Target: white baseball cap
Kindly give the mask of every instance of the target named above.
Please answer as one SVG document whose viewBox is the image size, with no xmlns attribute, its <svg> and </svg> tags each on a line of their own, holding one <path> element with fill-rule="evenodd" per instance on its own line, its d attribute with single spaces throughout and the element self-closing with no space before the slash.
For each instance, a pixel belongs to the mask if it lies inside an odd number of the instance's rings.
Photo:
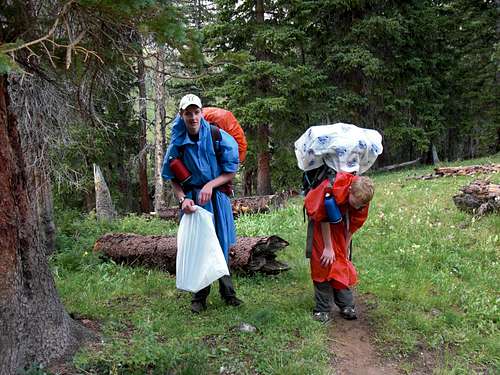
<svg viewBox="0 0 500 375">
<path fill-rule="evenodd" d="M 179 105 L 179 109 L 181 110 L 185 110 L 188 106 L 192 105 L 196 105 L 197 107 L 202 108 L 202 106 L 201 99 L 197 96 L 193 94 L 188 94 L 183 97 L 182 98 Z"/>
</svg>

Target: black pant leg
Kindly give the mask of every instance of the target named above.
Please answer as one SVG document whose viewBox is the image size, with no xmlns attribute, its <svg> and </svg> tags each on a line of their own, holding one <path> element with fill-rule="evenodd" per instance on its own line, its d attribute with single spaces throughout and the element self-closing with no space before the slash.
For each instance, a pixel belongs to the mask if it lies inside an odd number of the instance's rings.
<svg viewBox="0 0 500 375">
<path fill-rule="evenodd" d="M 342 309 L 346 307 L 350 307 L 354 308 L 354 299 L 352 290 L 348 288 L 344 288 L 346 289 L 334 289 L 333 292 L 335 304 L 341 309 Z"/>
<path fill-rule="evenodd" d="M 192 300 L 192 302 L 200 302 L 205 303 L 208 296 L 210 292 L 210 285 L 208 285 L 208 286 L 195 293 L 193 293 Z"/>
<path fill-rule="evenodd" d="M 226 300 L 230 298 L 236 297 L 236 293 L 233 286 L 232 279 L 230 275 L 226 275 L 220 278 L 219 279 L 219 290 L 221 297 L 225 300 Z"/>
<path fill-rule="evenodd" d="M 332 305 L 333 293 L 333 289 L 329 282 L 313 282 L 314 286 L 315 306 L 313 312 L 330 312 Z"/>
</svg>

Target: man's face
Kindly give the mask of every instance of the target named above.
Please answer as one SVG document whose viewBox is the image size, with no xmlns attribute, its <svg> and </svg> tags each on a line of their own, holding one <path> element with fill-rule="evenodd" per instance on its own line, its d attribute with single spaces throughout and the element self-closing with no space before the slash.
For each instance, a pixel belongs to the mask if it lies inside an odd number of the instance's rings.
<svg viewBox="0 0 500 375">
<path fill-rule="evenodd" d="M 181 110 L 180 113 L 185 123 L 188 133 L 192 135 L 195 135 L 199 133 L 201 117 L 202 117 L 202 112 L 201 108 L 200 108 L 195 105 L 189 105 L 185 110 Z"/>
</svg>

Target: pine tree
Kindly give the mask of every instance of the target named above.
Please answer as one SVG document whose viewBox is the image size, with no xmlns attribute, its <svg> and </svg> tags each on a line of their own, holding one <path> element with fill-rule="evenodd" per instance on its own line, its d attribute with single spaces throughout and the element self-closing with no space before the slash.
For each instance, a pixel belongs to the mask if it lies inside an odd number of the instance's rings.
<svg viewBox="0 0 500 375">
<path fill-rule="evenodd" d="M 211 88 L 208 94 L 217 104 L 233 111 L 247 133 L 249 141 L 249 154 L 244 166 L 245 175 L 258 181 L 246 181 L 247 193 L 267 194 L 271 192 L 271 167 L 273 167 L 273 182 L 276 188 L 284 188 L 291 183 L 298 180 L 298 173 L 290 156 L 293 152 L 293 142 L 312 120 L 309 114 L 314 112 L 320 119 L 325 107 L 325 99 L 330 88 L 325 83 L 324 78 L 310 63 L 304 53 L 304 45 L 309 43 L 306 34 L 296 25 L 297 21 L 295 5 L 282 1 L 259 1 L 238 2 L 230 1 L 217 1 L 217 17 L 213 24 L 209 25 L 204 29 L 206 50 L 211 52 L 208 57 L 214 62 L 231 62 L 224 65 L 219 74 L 214 75 L 204 81 L 204 85 Z M 257 185 L 256 192 L 248 187 Z"/>
</svg>

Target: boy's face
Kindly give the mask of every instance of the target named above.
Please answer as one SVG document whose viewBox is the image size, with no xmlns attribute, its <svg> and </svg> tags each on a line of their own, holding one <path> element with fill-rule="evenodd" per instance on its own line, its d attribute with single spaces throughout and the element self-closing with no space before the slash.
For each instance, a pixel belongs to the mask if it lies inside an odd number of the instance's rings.
<svg viewBox="0 0 500 375">
<path fill-rule="evenodd" d="M 354 209 L 359 210 L 366 206 L 368 204 L 366 203 L 361 201 L 356 195 L 351 192 L 349 195 L 349 205 L 354 208 Z"/>
<path fill-rule="evenodd" d="M 181 110 L 181 115 L 185 123 L 188 133 L 194 135 L 198 134 L 200 127 L 200 123 L 202 115 L 202 109 L 194 105 L 189 105 L 185 110 Z"/>
</svg>

